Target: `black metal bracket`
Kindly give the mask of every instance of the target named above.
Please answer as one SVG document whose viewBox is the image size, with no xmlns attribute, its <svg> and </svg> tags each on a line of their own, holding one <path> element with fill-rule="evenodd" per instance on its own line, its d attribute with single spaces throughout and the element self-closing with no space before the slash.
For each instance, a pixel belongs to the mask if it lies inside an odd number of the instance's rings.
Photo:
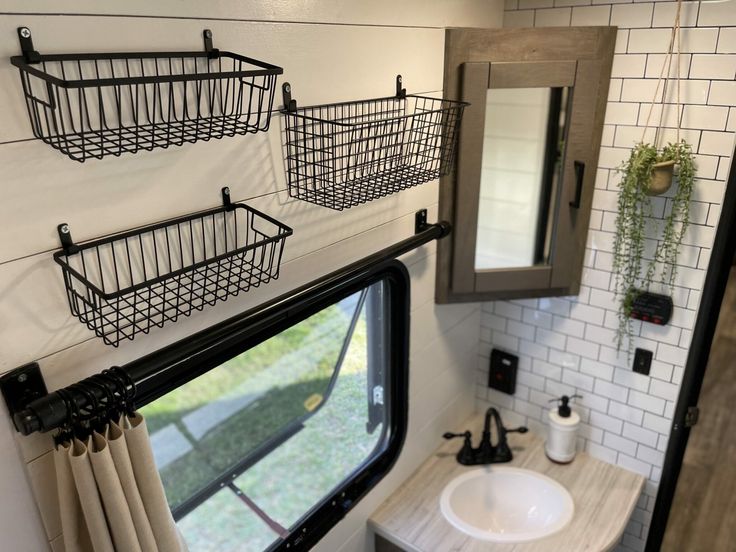
<svg viewBox="0 0 736 552">
<path fill-rule="evenodd" d="M 231 211 L 235 209 L 235 207 L 232 203 L 229 187 L 223 187 L 221 191 L 223 203 L 227 210 Z"/>
<path fill-rule="evenodd" d="M 427 221 L 427 209 L 421 209 L 415 213 L 415 235 L 427 229 L 429 225 Z"/>
<path fill-rule="evenodd" d="M 40 63 L 40 53 L 34 49 L 31 32 L 28 27 L 18 27 L 17 31 L 23 56 L 27 63 Z"/>
<path fill-rule="evenodd" d="M 16 419 L 16 415 L 24 410 L 26 406 L 36 399 L 46 396 L 48 392 L 42 375 L 38 363 L 34 362 L 15 369 L 0 377 L 0 389 L 15 427 L 18 432 L 23 424 L 23 420 Z"/>
<path fill-rule="evenodd" d="M 209 29 L 205 29 L 203 32 L 204 44 L 205 50 L 207 53 L 209 59 L 218 59 L 220 55 L 219 49 L 213 47 L 213 32 Z"/>
<path fill-rule="evenodd" d="M 283 100 L 284 108 L 290 113 L 295 113 L 297 110 L 297 104 L 296 100 L 292 99 L 291 92 L 291 86 L 289 82 L 285 82 L 282 86 Z"/>
<path fill-rule="evenodd" d="M 406 97 L 406 89 L 402 87 L 402 77 L 399 73 L 396 78 L 396 97 L 400 99 L 405 99 Z"/>
<path fill-rule="evenodd" d="M 68 223 L 62 223 L 57 226 L 58 233 L 64 252 L 68 255 L 75 254 L 79 252 L 79 248 L 73 241 Z"/>
</svg>

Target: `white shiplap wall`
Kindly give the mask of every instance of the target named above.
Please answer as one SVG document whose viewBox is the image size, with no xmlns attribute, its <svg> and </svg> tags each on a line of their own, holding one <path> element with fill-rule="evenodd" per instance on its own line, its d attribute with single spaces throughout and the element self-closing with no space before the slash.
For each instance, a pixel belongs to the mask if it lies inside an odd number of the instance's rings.
<svg viewBox="0 0 736 552">
<path fill-rule="evenodd" d="M 441 95 L 445 26 L 501 26 L 503 4 L 483 0 L 394 2 L 390 1 L 259 2 L 174 0 L 107 3 L 91 0 L 68 2 L 5 0 L 0 21 L 0 99 L 0 216 L 4 230 L 0 237 L 0 373 L 38 359 L 51 390 L 113 365 L 128 362 L 412 234 L 414 211 L 427 206 L 435 219 L 438 186 L 435 182 L 340 214 L 288 198 L 283 168 L 281 117 L 275 115 L 270 132 L 78 164 L 32 138 L 17 73 L 6 59 L 20 53 L 15 28 L 24 24 L 32 29 L 36 48 L 44 53 L 98 51 L 165 51 L 201 49 L 201 29 L 212 28 L 216 47 L 242 53 L 283 66 L 294 93 L 301 105 L 390 95 L 396 73 L 401 73 L 409 91 Z M 234 200 L 243 200 L 294 227 L 295 235 L 288 241 L 280 280 L 113 349 L 102 344 L 69 314 L 58 268 L 50 255 L 58 247 L 55 225 L 68 221 L 77 242 L 218 205 L 221 186 L 229 185 Z M 439 444 L 441 432 L 458 424 L 474 407 L 473 368 L 477 357 L 478 305 L 437 306 L 433 302 L 435 247 L 430 244 L 405 257 L 412 276 L 412 322 L 410 432 L 402 455 L 392 472 L 317 546 L 321 551 L 360 551 L 373 549 L 365 529 L 365 517 Z M 4 408 L 0 422 L 0 469 L 3 475 L 0 490 L 2 549 L 24 552 L 61 551 L 49 437 L 15 438 Z"/>
<path fill-rule="evenodd" d="M 674 296 L 675 310 L 670 326 L 635 325 L 636 346 L 655 352 L 650 377 L 632 373 L 625 354 L 617 355 L 613 341 L 617 323 L 611 273 L 611 247 L 616 213 L 618 180 L 615 169 L 628 155 L 630 147 L 640 138 L 668 44 L 677 3 L 668 1 L 640 2 L 601 0 L 506 0 L 504 27 L 591 25 L 615 25 L 619 27 L 594 198 L 581 292 L 577 297 L 486 303 L 482 306 L 477 398 L 480 406 L 501 405 L 509 423 L 525 423 L 544 435 L 550 398 L 579 391 L 585 398 L 579 403 L 583 421 L 580 445 L 593 456 L 641 473 L 649 480 L 624 536 L 620 550 L 642 550 L 646 539 L 682 375 L 733 152 L 736 123 L 736 0 L 683 3 L 682 19 L 682 96 L 684 107 L 678 112 L 670 105 L 665 112 L 665 140 L 674 140 L 674 123 L 679 115 L 685 137 L 693 146 L 699 171 L 691 210 L 693 223 L 686 235 L 679 259 L 679 271 Z M 486 389 L 488 357 L 492 346 L 520 354 L 517 392 L 514 398 Z M 658 218 L 670 207 L 669 199 L 655 200 Z M 673 101 L 675 87 L 671 83 L 667 101 Z"/>
</svg>

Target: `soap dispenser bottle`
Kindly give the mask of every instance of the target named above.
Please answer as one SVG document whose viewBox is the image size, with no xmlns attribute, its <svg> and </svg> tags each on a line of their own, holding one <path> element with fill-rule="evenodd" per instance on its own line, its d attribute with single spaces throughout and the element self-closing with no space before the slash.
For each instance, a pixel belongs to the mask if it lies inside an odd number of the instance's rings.
<svg viewBox="0 0 736 552">
<path fill-rule="evenodd" d="M 578 395 L 569 396 L 563 395 L 562 397 L 550 400 L 550 402 L 557 402 L 558 406 L 550 410 L 549 415 L 549 431 L 547 440 L 545 446 L 545 451 L 548 458 L 553 461 L 559 463 L 569 463 L 574 459 L 576 452 L 576 443 L 577 431 L 580 424 L 580 417 L 576 412 L 572 410 L 569 404 L 570 400 L 574 398 L 583 398 Z"/>
</svg>

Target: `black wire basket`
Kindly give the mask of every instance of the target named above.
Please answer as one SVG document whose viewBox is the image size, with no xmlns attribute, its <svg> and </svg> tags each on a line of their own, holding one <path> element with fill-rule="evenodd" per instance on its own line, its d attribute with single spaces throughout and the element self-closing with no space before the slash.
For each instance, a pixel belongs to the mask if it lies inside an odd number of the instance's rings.
<svg viewBox="0 0 736 552">
<path fill-rule="evenodd" d="M 399 74 L 396 81 L 396 95 L 391 97 L 305 107 L 299 108 L 291 96 L 291 86 L 287 82 L 283 86 L 286 127 L 287 170 L 290 196 L 336 210 L 343 210 L 435 179 L 448 173 L 453 166 L 459 128 L 466 103 L 415 95 L 407 95 Z"/>
<path fill-rule="evenodd" d="M 283 68 L 212 47 L 212 31 L 204 30 L 205 51 L 199 52 L 83 54 L 43 55 L 34 50 L 30 30 L 22 26 L 18 31 L 23 55 L 11 57 L 12 64 L 19 68 L 33 135 L 77 161 L 127 153 L 267 130 L 269 126 L 277 75 L 283 73 Z"/>
<path fill-rule="evenodd" d="M 228 188 L 222 188 L 224 206 L 78 245 L 72 241 L 68 225 L 62 223 L 58 228 L 63 250 L 54 253 L 54 259 L 61 266 L 71 312 L 108 344 L 116 347 L 123 339 L 129 339 L 199 310 L 277 278 L 286 238 L 293 233 L 292 229 L 272 218 L 244 204 L 231 203 Z"/>
</svg>

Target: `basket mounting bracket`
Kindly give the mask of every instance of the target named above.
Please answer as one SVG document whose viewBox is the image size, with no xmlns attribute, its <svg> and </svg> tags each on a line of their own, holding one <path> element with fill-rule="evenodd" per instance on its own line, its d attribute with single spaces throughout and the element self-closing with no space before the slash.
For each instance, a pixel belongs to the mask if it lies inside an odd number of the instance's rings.
<svg viewBox="0 0 736 552">
<path fill-rule="evenodd" d="M 68 255 L 78 253 L 80 249 L 73 241 L 68 223 L 62 223 L 57 226 L 58 233 L 64 252 Z"/>
<path fill-rule="evenodd" d="M 40 53 L 34 49 L 31 32 L 28 27 L 18 27 L 17 31 L 23 56 L 27 63 L 40 63 Z"/>
<path fill-rule="evenodd" d="M 223 203 L 227 211 L 231 211 L 235 209 L 235 206 L 232 204 L 229 187 L 223 187 L 221 191 L 222 195 Z"/>
<path fill-rule="evenodd" d="M 209 59 L 218 59 L 220 55 L 219 49 L 213 47 L 213 34 L 210 29 L 206 29 L 203 31 L 204 47 Z"/>
<path fill-rule="evenodd" d="M 297 110 L 297 104 L 296 100 L 292 99 L 291 92 L 291 86 L 289 82 L 285 82 L 282 86 L 283 100 L 284 108 L 290 113 L 295 113 Z"/>
<path fill-rule="evenodd" d="M 402 82 L 402 77 L 399 73 L 396 78 L 396 97 L 399 99 L 405 99 L 406 97 L 406 89 L 402 87 L 403 81 Z"/>
</svg>

